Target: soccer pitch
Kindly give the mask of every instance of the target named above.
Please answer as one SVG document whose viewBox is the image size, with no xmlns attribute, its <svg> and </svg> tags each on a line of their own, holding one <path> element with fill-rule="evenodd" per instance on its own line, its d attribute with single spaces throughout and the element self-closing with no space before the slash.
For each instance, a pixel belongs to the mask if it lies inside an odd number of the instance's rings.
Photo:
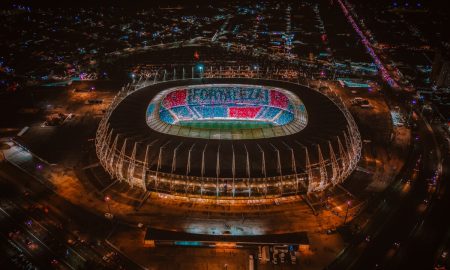
<svg viewBox="0 0 450 270">
<path fill-rule="evenodd" d="M 273 124 L 269 122 L 259 121 L 254 121 L 232 120 L 193 120 L 191 121 L 180 121 L 178 124 L 181 126 L 197 128 L 206 129 L 218 129 L 227 130 L 248 129 L 265 128 L 269 127 L 273 127 Z"/>
</svg>

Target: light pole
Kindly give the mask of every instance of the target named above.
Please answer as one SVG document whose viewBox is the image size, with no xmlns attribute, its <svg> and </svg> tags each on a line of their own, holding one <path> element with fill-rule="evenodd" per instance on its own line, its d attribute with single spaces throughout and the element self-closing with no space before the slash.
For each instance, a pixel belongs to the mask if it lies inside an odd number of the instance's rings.
<svg viewBox="0 0 450 270">
<path fill-rule="evenodd" d="M 108 208 L 108 211 L 111 215 L 111 210 L 109 201 L 111 200 L 110 196 L 108 195 L 106 195 L 104 199 L 107 204 Z"/>
<path fill-rule="evenodd" d="M 350 200 L 348 201 L 347 202 L 346 212 L 344 220 L 344 225 L 345 225 L 347 220 L 349 208 L 351 204 L 351 201 Z"/>
</svg>

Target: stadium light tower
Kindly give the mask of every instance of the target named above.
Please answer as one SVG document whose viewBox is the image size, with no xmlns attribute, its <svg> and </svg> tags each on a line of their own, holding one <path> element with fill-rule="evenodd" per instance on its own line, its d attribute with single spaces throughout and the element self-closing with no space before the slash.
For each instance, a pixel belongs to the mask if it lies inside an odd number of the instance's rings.
<svg viewBox="0 0 450 270">
<path fill-rule="evenodd" d="M 104 198 L 104 199 L 107 204 L 108 208 L 108 212 L 111 213 L 111 210 L 109 201 L 111 200 L 110 196 L 106 195 Z"/>
<path fill-rule="evenodd" d="M 348 215 L 349 208 L 351 204 L 351 203 L 350 199 L 346 204 L 347 204 L 345 217 L 344 220 L 344 224 L 346 224 Z"/>
<path fill-rule="evenodd" d="M 202 74 L 204 70 L 204 65 L 202 64 L 197 64 L 196 68 L 200 74 Z"/>
</svg>

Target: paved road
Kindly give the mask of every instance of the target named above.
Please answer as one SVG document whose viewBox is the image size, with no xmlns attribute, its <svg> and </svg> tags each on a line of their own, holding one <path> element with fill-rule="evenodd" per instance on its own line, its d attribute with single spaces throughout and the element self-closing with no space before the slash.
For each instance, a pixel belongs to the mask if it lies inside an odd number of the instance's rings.
<svg viewBox="0 0 450 270">
<path fill-rule="evenodd" d="M 450 203 L 449 179 L 450 173 L 450 157 L 447 151 L 441 151 L 442 155 L 442 159 L 436 162 L 435 167 L 440 161 L 442 165 L 442 175 L 438 182 L 437 190 L 430 199 L 429 207 L 424 211 L 423 216 L 417 223 L 409 235 L 406 243 L 386 265 L 386 269 L 430 269 L 437 261 L 442 252 L 445 248 L 446 243 L 448 239 L 450 227 L 450 220 L 448 216 Z M 442 241 L 444 245 L 443 249 L 439 246 Z M 440 142 L 438 138 L 438 144 L 443 146 Z"/>
<path fill-rule="evenodd" d="M 439 147 L 434 138 L 434 131 L 424 122 L 420 120 L 417 132 L 418 138 L 415 149 L 406 165 L 402 176 L 403 180 L 411 178 L 410 182 L 398 180 L 392 187 L 385 192 L 384 197 L 376 211 L 370 223 L 359 236 L 355 238 L 351 244 L 337 259 L 329 268 L 334 269 L 408 269 L 406 266 L 415 266 L 409 269 L 424 269 L 431 268 L 432 262 L 424 257 L 431 258 L 436 247 L 436 239 L 446 225 L 442 224 L 437 228 L 433 220 L 444 216 L 439 214 L 446 208 L 444 198 L 438 200 L 429 183 L 436 173 L 439 157 Z M 446 168 L 444 173 L 448 173 Z M 421 245 L 423 240 L 425 244 Z"/>
</svg>

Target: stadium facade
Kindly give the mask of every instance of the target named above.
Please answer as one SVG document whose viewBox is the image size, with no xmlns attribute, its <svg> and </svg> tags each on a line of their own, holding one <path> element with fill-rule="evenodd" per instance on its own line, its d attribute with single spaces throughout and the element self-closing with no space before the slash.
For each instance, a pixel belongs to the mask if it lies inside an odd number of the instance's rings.
<svg viewBox="0 0 450 270">
<path fill-rule="evenodd" d="M 199 79 L 179 80 L 157 83 L 140 87 L 128 87 L 119 92 L 100 123 L 96 138 L 97 155 L 102 165 L 111 176 L 149 191 L 183 196 L 228 199 L 269 198 L 316 192 L 343 182 L 355 168 L 361 154 L 361 139 L 354 120 L 339 98 L 333 95 L 328 96 L 305 86 L 287 82 L 259 79 L 235 78 L 205 78 Z"/>
</svg>

